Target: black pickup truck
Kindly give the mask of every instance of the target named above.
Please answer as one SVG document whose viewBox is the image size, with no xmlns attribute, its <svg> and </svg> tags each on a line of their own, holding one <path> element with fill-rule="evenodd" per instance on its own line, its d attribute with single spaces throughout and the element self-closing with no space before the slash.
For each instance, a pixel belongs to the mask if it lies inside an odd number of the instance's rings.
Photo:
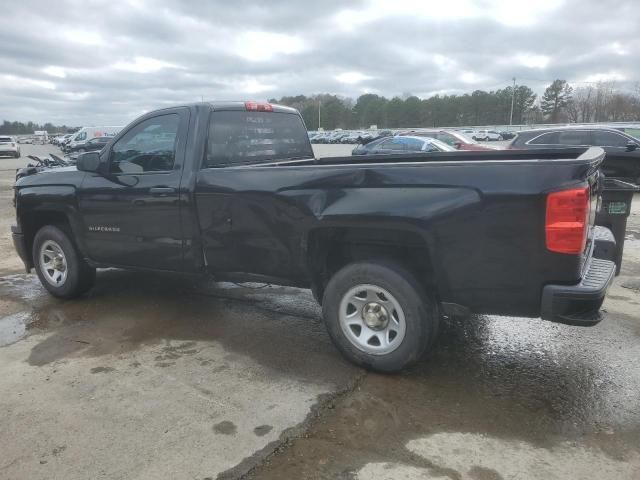
<svg viewBox="0 0 640 480">
<path fill-rule="evenodd" d="M 198 104 L 149 112 L 126 127 L 101 151 L 80 155 L 76 166 L 31 173 L 18 180 L 14 189 L 18 223 L 12 228 L 14 244 L 28 271 L 34 267 L 44 287 L 56 297 L 73 298 L 90 290 L 96 280 L 96 268 L 109 267 L 209 274 L 220 280 L 253 280 L 309 288 L 321 303 L 327 330 L 341 352 L 354 363 L 379 371 L 396 371 L 416 361 L 433 345 L 441 316 L 465 311 L 531 317 L 578 325 L 593 325 L 600 320 L 599 310 L 614 273 L 615 242 L 609 230 L 594 226 L 604 152 L 599 147 L 526 151 L 477 151 L 315 159 L 301 115 L 291 108 L 252 102 Z"/>
</svg>

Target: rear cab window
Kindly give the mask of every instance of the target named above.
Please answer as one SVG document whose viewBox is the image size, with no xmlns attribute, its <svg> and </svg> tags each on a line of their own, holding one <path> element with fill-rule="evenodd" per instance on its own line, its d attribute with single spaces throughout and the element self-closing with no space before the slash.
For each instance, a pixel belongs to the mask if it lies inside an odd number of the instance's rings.
<svg viewBox="0 0 640 480">
<path fill-rule="evenodd" d="M 314 158 L 305 126 L 300 116 L 296 114 L 283 112 L 264 112 L 233 110 L 227 111 L 213 111 L 210 116 L 206 155 L 203 164 L 203 168 L 256 164 L 299 159 Z"/>
</svg>

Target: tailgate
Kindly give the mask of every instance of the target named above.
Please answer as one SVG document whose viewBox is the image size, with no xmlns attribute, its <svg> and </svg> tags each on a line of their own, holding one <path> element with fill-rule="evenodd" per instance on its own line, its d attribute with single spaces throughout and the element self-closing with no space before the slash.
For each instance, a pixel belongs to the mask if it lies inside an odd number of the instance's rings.
<svg viewBox="0 0 640 480">
<path fill-rule="evenodd" d="M 585 171 L 584 180 L 588 184 L 589 192 L 589 210 L 587 230 L 587 239 L 581 260 L 581 271 L 583 274 L 588 262 L 593 253 L 594 241 L 598 234 L 596 227 L 597 223 L 596 218 L 602 202 L 601 198 L 604 182 L 604 176 L 600 170 L 600 167 L 604 158 L 604 151 L 601 149 L 590 148 L 583 156 L 588 156 L 593 158 L 589 168 Z"/>
</svg>

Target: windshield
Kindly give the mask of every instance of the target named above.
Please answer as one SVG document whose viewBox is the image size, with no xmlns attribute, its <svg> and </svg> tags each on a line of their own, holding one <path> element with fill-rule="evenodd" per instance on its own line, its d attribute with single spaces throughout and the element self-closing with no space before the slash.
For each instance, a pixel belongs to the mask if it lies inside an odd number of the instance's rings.
<svg viewBox="0 0 640 480">
<path fill-rule="evenodd" d="M 204 168 L 222 166 L 262 163 L 294 159 L 313 158 L 313 154 L 304 124 L 301 118 L 297 114 L 268 112 L 228 111 L 218 111 L 211 114 L 207 147 L 207 151 Z"/>
</svg>

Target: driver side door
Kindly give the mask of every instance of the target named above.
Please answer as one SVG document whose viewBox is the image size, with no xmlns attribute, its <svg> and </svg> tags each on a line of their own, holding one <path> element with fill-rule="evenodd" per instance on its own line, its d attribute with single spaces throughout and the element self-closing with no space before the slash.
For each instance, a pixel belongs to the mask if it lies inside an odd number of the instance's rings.
<svg viewBox="0 0 640 480">
<path fill-rule="evenodd" d="M 180 187 L 185 157 L 185 148 L 189 116 L 189 109 L 177 108 L 154 113 L 142 118 L 122 132 L 108 148 L 102 151 L 100 173 L 88 173 L 81 186 L 79 193 L 79 207 L 85 226 L 85 245 L 90 258 L 97 262 L 108 265 L 176 271 L 182 271 L 183 239 L 180 218 L 181 191 Z"/>
</svg>

